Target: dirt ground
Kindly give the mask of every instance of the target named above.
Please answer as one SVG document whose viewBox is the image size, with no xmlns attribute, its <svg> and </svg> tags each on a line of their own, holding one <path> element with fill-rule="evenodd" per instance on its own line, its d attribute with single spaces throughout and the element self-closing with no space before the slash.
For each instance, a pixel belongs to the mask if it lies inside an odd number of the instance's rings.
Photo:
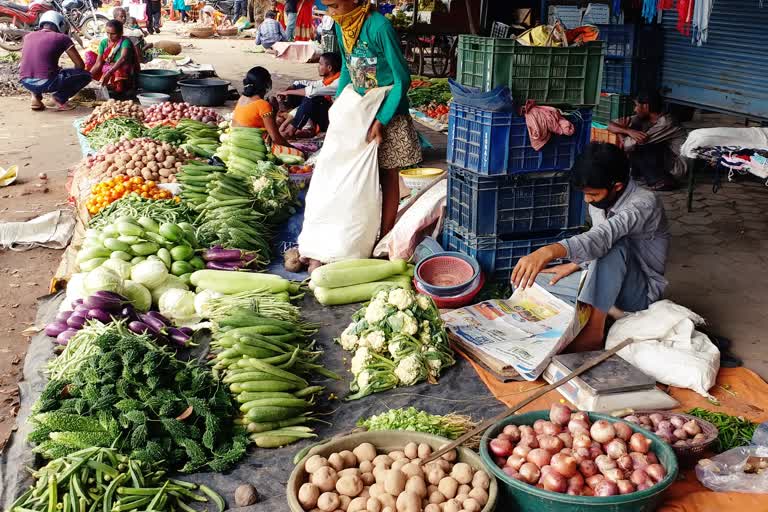
<svg viewBox="0 0 768 512">
<path fill-rule="evenodd" d="M 765 212 L 768 207 L 768 189 L 756 180 L 739 179 L 734 183 L 726 183 L 720 193 L 712 194 L 709 176 L 696 188 L 694 213 L 686 213 L 684 191 L 666 194 L 664 199 L 671 219 L 674 238 L 668 273 L 670 282 L 669 297 L 704 316 L 714 331 L 733 339 L 735 353 L 744 360 L 746 366 L 768 379 L 768 350 L 764 348 L 765 312 L 768 307 L 768 275 L 765 271 L 768 234 Z M 72 124 L 74 119 L 89 114 L 84 107 L 68 113 L 29 111 L 27 96 L 0 97 L 0 166 L 19 165 L 20 177 L 16 184 L 0 190 L 0 222 L 26 220 L 55 209 L 67 207 L 64 187 L 68 168 L 81 159 L 80 150 Z M 17 392 L 16 387 L 29 338 L 22 334 L 34 319 L 37 298 L 46 294 L 50 279 L 59 262 L 61 251 L 35 249 L 27 252 L 0 251 L 0 376 L 0 451 L 13 427 Z M 172 39 L 189 46 L 183 51 L 198 62 L 214 64 L 219 75 L 239 87 L 246 71 L 252 66 L 263 65 L 273 73 L 274 91 L 286 86 L 294 79 L 315 77 L 315 64 L 286 63 L 267 55 L 247 52 L 254 44 L 248 40 L 193 40 L 174 37 L 166 32 L 149 40 Z M 444 136 L 422 130 L 435 146 L 430 157 L 444 155 L 446 141 Z M 430 166 L 446 166 L 444 161 L 430 161 Z M 47 180 L 38 179 L 38 173 L 46 173 Z"/>
</svg>

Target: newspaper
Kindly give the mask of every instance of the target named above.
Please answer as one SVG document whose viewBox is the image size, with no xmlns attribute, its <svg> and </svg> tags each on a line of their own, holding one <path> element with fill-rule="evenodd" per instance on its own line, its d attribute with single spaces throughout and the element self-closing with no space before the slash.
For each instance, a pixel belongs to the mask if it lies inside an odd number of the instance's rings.
<svg viewBox="0 0 768 512">
<path fill-rule="evenodd" d="M 536 283 L 528 289 L 518 288 L 510 299 L 502 300 L 492 300 L 448 312 L 442 315 L 447 328 L 461 347 L 467 348 L 470 353 L 479 351 L 512 368 L 523 378 L 530 381 L 535 380 L 541 375 L 549 363 L 552 356 L 563 350 L 577 335 L 588 319 L 590 307 L 580 304 L 574 307 L 553 295 Z"/>
</svg>

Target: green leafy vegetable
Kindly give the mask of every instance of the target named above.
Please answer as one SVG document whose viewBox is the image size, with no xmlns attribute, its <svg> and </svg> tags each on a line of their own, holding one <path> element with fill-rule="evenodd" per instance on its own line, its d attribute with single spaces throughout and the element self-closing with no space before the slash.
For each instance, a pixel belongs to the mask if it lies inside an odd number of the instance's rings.
<svg viewBox="0 0 768 512">
<path fill-rule="evenodd" d="M 430 414 L 412 407 L 404 409 L 391 409 L 381 414 L 372 416 L 366 419 L 361 418 L 356 424 L 371 431 L 386 430 L 393 430 L 412 431 L 432 434 L 454 440 L 478 424 L 467 416 L 452 413 L 444 416 Z"/>
<path fill-rule="evenodd" d="M 121 117 L 117 117 L 105 121 L 97 126 L 87 134 L 90 146 L 97 150 L 109 144 L 117 142 L 122 139 L 132 139 L 144 136 L 146 130 L 141 122 L 133 118 Z"/>
</svg>

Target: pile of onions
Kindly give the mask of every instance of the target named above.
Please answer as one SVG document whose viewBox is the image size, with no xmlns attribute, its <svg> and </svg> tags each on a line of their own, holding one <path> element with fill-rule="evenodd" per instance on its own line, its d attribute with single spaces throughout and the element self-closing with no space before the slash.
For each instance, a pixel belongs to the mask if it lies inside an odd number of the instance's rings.
<svg viewBox="0 0 768 512">
<path fill-rule="evenodd" d="M 191 105 L 185 102 L 180 103 L 164 102 L 147 107 L 144 112 L 145 116 L 145 122 L 148 124 L 154 124 L 158 123 L 162 124 L 166 121 L 178 121 L 185 118 L 194 120 L 213 125 L 216 125 L 224 119 L 214 110 L 206 107 Z"/>
<path fill-rule="evenodd" d="M 78 299 L 71 303 L 72 310 L 61 311 L 54 320 L 45 327 L 46 335 L 56 338 L 55 343 L 66 346 L 69 340 L 73 336 L 90 321 L 94 321 L 106 324 L 118 320 L 125 320 L 129 329 L 138 334 L 148 334 L 158 342 L 171 344 L 181 347 L 189 346 L 193 332 L 190 328 L 174 328 L 168 319 L 156 311 L 150 311 L 146 313 L 140 313 L 131 305 L 127 299 L 118 294 L 107 291 L 98 291 L 85 299 Z"/>
<path fill-rule="evenodd" d="M 549 421 L 539 419 L 532 425 L 507 425 L 500 434 L 490 441 L 489 448 L 497 465 L 511 478 L 554 492 L 585 496 L 609 496 L 634 492 L 647 489 L 659 483 L 666 475 L 666 471 L 650 448 L 652 441 L 640 433 L 634 433 L 629 425 L 620 421 L 613 423 L 603 420 L 591 423 L 586 412 L 573 412 L 563 404 L 553 404 L 550 410 Z"/>
<path fill-rule="evenodd" d="M 190 158 L 186 151 L 168 143 L 146 138 L 137 138 L 130 140 L 123 140 L 117 143 L 105 146 L 97 153 L 84 160 L 83 167 L 89 177 L 97 181 L 101 181 L 118 176 L 141 177 L 145 180 L 161 183 L 170 183 L 176 181 L 175 175 L 180 169 L 183 163 Z"/>
<path fill-rule="evenodd" d="M 674 414 L 667 417 L 660 413 L 653 413 L 645 415 L 633 415 L 627 416 L 623 419 L 628 422 L 636 424 L 653 432 L 669 444 L 676 447 L 688 447 L 697 445 L 703 443 L 706 438 L 700 425 L 696 420 Z"/>
</svg>

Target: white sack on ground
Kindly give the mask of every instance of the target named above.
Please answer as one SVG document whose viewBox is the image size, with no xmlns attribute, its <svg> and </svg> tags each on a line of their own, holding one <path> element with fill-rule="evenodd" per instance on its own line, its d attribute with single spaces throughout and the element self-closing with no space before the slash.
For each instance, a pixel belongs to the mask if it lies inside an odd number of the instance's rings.
<svg viewBox="0 0 768 512">
<path fill-rule="evenodd" d="M 319 154 L 307 195 L 303 227 L 298 239 L 300 256 L 327 263 L 339 260 L 370 257 L 379 232 L 381 217 L 381 195 L 378 171 L 378 144 L 374 141 L 367 143 L 367 132 L 390 87 L 373 89 L 361 97 L 350 84 L 341 94 L 329 111 L 329 127 L 324 144 Z"/>
<path fill-rule="evenodd" d="M 10 222 L 0 223 L 0 249 L 9 249 L 19 251 L 25 251 L 37 247 L 43 247 L 51 249 L 61 249 L 67 246 L 74 230 L 75 224 L 75 217 L 72 210 L 57 210 L 37 217 L 25 222 Z"/>
<path fill-rule="evenodd" d="M 694 326 L 704 324 L 703 318 L 686 308 L 665 299 L 653 304 L 646 310 L 628 315 L 616 322 L 609 331 L 606 343 L 606 349 L 610 349 L 628 338 L 634 338 L 636 341 L 618 352 L 621 357 L 662 383 L 678 387 L 691 389 L 705 397 L 710 398 L 709 389 L 715 385 L 720 359 L 719 351 L 706 335 L 696 330 Z"/>
</svg>

